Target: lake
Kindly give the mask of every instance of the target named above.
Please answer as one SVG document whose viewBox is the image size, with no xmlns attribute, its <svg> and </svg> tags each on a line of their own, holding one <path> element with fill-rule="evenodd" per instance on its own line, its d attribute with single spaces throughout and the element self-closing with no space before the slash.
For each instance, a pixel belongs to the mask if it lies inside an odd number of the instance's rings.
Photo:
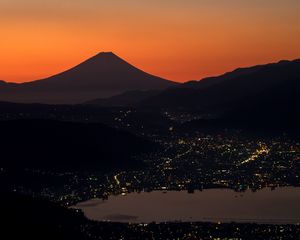
<svg viewBox="0 0 300 240">
<path fill-rule="evenodd" d="M 185 191 L 169 191 L 165 193 L 159 191 L 136 193 L 130 193 L 125 196 L 120 195 L 116 196 L 110 196 L 108 200 L 94 199 L 77 204 L 75 207 L 82 210 L 89 219 L 101 221 L 140 223 L 178 221 L 185 221 L 194 222 L 198 221 L 229 222 L 233 221 L 238 222 L 272 223 L 277 224 L 295 224 L 300 223 L 300 188 L 288 187 L 282 187 L 271 191 L 269 187 L 256 192 L 248 191 L 242 193 L 238 193 L 228 189 L 212 189 L 200 191 L 190 194 Z"/>
</svg>

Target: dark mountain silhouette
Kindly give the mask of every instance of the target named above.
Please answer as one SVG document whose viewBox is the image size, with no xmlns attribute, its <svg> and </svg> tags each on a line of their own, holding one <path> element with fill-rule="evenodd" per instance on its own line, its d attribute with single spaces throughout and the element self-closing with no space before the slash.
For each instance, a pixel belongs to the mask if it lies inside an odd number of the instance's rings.
<svg viewBox="0 0 300 240">
<path fill-rule="evenodd" d="M 94 170 L 105 171 L 111 169 L 118 169 L 142 166 L 142 163 L 132 158 L 136 155 L 156 149 L 157 145 L 128 133 L 111 128 L 101 124 L 93 124 L 65 122 L 46 120 L 16 120 L 12 121 L 4 121 L 0 122 L 0 126 L 1 136 L 0 140 L 1 152 L 1 158 L 0 163 L 2 167 L 21 170 L 27 168 L 64 171 L 67 170 Z"/>
<path fill-rule="evenodd" d="M 138 135 L 143 131 L 143 134 L 147 133 L 160 132 L 164 129 L 168 129 L 172 121 L 164 116 L 159 108 L 145 108 L 111 107 L 103 107 L 96 105 L 83 104 L 73 105 L 60 105 L 38 104 L 13 103 L 5 102 L 0 102 L 0 120 L 33 119 L 42 119 L 63 121 L 91 123 L 96 123 L 94 122 L 102 123 L 113 128 L 124 129 Z M 131 113 L 125 113 L 129 111 Z"/>
<path fill-rule="evenodd" d="M 0 192 L 1 229 L 1 236 L 8 239 L 27 239 L 38 240 L 43 239 L 47 240 L 60 239 L 65 239 L 84 240 L 89 239 L 80 229 L 81 225 L 87 224 L 88 220 L 84 217 L 82 213 L 71 209 L 65 208 L 54 203 L 27 196 L 20 195 L 13 193 Z"/>
<path fill-rule="evenodd" d="M 300 130 L 300 90 L 300 78 L 298 79 L 287 79 L 287 83 L 274 86 L 263 91 L 251 97 L 246 97 L 234 105 L 234 107 L 223 116 L 228 121 L 232 121 L 247 126 L 252 126 L 265 129 L 268 128 L 280 130 L 291 130 L 295 133 L 299 134 Z"/>
<path fill-rule="evenodd" d="M 195 81 L 186 83 L 176 87 L 170 88 L 153 97 L 151 97 L 141 102 L 140 105 L 145 106 L 167 107 L 180 108 L 190 108 L 210 111 L 217 109 L 227 109 L 237 105 L 242 101 L 253 101 L 256 96 L 262 94 L 267 91 L 269 95 L 273 95 L 273 89 L 288 88 L 293 88 L 300 80 L 300 60 L 295 60 L 293 61 L 281 61 L 277 63 L 263 65 L 247 68 L 238 69 L 232 72 L 227 73 L 218 77 L 207 78 L 197 82 Z"/>
<path fill-rule="evenodd" d="M 138 104 L 140 102 L 150 97 L 156 96 L 160 91 L 158 90 L 149 90 L 147 91 L 130 91 L 117 95 L 108 98 L 104 98 L 96 99 L 86 102 L 85 104 L 109 107 L 119 107 L 134 106 Z"/>
<path fill-rule="evenodd" d="M 176 83 L 151 75 L 140 70 L 131 65 L 114 54 L 110 52 L 102 52 L 71 69 L 61 73 L 45 79 L 20 84 L 0 82 L 0 100 L 4 101 L 30 103 L 39 103 L 72 104 L 81 103 L 92 99 L 108 97 L 122 93 L 126 91 L 139 90 L 148 90 L 163 89 L 177 84 Z"/>
</svg>

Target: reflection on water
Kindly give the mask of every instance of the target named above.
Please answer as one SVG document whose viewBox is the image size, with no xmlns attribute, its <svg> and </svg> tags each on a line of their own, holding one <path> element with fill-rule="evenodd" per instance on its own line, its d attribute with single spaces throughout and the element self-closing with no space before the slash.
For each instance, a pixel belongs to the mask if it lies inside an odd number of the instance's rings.
<svg viewBox="0 0 300 240">
<path fill-rule="evenodd" d="M 76 205 L 76 208 L 82 209 L 87 217 L 94 220 L 107 221 L 141 223 L 175 221 L 217 221 L 228 222 L 232 221 L 241 222 L 276 223 L 300 223 L 300 188 L 284 187 L 272 191 L 269 189 L 264 189 L 254 193 L 250 191 L 242 193 L 237 193 L 228 189 L 212 189 L 190 194 L 184 191 L 170 191 L 165 194 L 159 191 L 155 191 L 148 193 L 131 193 L 125 196 L 111 196 L 108 200 L 94 199 Z"/>
</svg>

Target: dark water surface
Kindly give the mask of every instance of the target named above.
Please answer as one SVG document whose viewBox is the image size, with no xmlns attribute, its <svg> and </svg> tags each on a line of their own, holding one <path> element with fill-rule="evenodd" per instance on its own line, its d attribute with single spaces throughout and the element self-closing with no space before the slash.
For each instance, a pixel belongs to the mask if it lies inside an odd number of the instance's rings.
<svg viewBox="0 0 300 240">
<path fill-rule="evenodd" d="M 185 191 L 170 191 L 166 193 L 159 191 L 155 191 L 148 193 L 131 193 L 125 196 L 112 196 L 107 200 L 97 199 L 93 199 L 76 205 L 76 208 L 82 209 L 87 217 L 94 220 L 105 221 L 122 222 L 141 223 L 175 221 L 215 221 L 228 222 L 232 221 L 241 222 L 274 223 L 284 224 L 289 223 L 295 224 L 300 223 L 300 188 L 284 187 L 272 191 L 268 188 L 256 192 L 248 191 L 240 194 L 228 189 L 215 189 L 205 190 L 201 192 L 197 191 L 193 194 L 189 194 Z"/>
</svg>

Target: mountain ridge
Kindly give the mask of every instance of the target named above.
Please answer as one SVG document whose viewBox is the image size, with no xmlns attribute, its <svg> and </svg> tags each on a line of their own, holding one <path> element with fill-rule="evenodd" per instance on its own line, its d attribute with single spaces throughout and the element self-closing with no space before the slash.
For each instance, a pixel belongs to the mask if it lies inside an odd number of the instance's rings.
<svg viewBox="0 0 300 240">
<path fill-rule="evenodd" d="M 204 109 L 221 106 L 225 104 L 230 104 L 237 102 L 246 97 L 253 96 L 263 91 L 268 88 L 300 79 L 300 58 L 292 61 L 281 61 L 274 63 L 246 68 L 240 68 L 216 77 L 202 79 L 204 80 L 189 82 L 185 83 L 177 87 L 166 89 L 159 94 L 140 103 L 140 105 L 146 106 L 167 107 L 187 107 Z M 180 97 L 181 101 L 176 101 Z"/>
</svg>

